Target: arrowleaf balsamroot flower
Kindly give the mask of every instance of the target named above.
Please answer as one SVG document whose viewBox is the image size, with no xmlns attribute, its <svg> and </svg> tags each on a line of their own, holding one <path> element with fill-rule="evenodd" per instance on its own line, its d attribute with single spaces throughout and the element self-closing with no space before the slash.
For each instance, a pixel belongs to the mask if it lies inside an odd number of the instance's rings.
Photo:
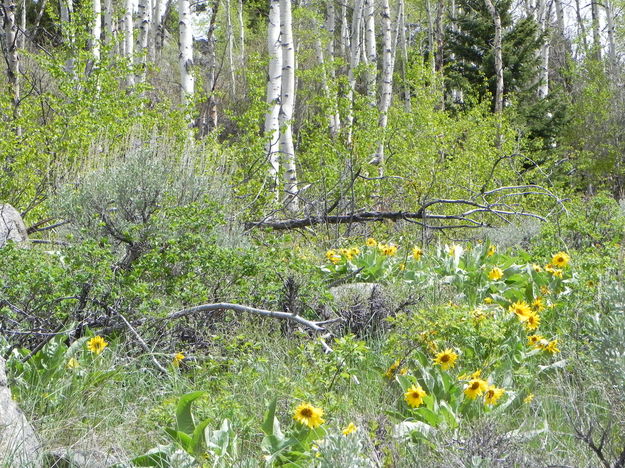
<svg viewBox="0 0 625 468">
<path fill-rule="evenodd" d="M 524 301 L 518 301 L 509 306 L 509 311 L 516 314 L 519 319 L 523 321 L 530 313 L 531 315 L 531 309 L 529 305 Z"/>
<path fill-rule="evenodd" d="M 366 246 L 371 247 L 375 247 L 377 244 L 376 240 L 373 238 L 368 238 L 366 241 Z"/>
<path fill-rule="evenodd" d="M 488 278 L 492 281 L 497 281 L 503 277 L 503 272 L 500 268 L 496 267 L 494 267 L 488 274 Z"/>
<path fill-rule="evenodd" d="M 413 385 L 404 393 L 405 400 L 409 406 L 415 408 L 421 406 L 423 403 L 423 398 L 428 395 L 425 390 L 421 386 L 417 384 L 418 385 Z"/>
<path fill-rule="evenodd" d="M 415 260 L 418 261 L 422 258 L 423 252 L 423 250 L 422 249 L 418 247 L 414 247 L 412 251 L 412 255 Z"/>
<path fill-rule="evenodd" d="M 491 384 L 487 389 L 484 394 L 484 403 L 487 405 L 495 405 L 500 398 L 502 397 L 505 392 L 505 389 L 496 387 Z"/>
<path fill-rule="evenodd" d="M 79 361 L 74 357 L 71 357 L 68 361 L 66 365 L 67 368 L 70 369 L 75 369 L 81 366 L 80 365 Z"/>
<path fill-rule="evenodd" d="M 313 406 L 308 403 L 303 403 L 295 408 L 293 415 L 293 419 L 301 424 L 313 429 L 319 426 L 325 422 L 322 418 L 323 414 L 323 410 L 321 408 L 317 408 Z"/>
<path fill-rule="evenodd" d="M 553 354 L 561 352 L 557 346 L 558 344 L 558 340 L 556 339 L 551 341 L 550 341 L 544 349 L 549 352 Z"/>
<path fill-rule="evenodd" d="M 454 367 L 456 361 L 458 357 L 457 353 L 455 353 L 452 349 L 448 348 L 443 351 L 438 353 L 434 359 L 434 363 L 440 365 L 443 370 L 446 370 L 450 368 Z"/>
<path fill-rule="evenodd" d="M 356 431 L 359 428 L 352 422 L 351 422 L 343 429 L 342 433 L 346 436 Z"/>
<path fill-rule="evenodd" d="M 87 348 L 89 351 L 98 355 L 109 345 L 102 337 L 98 335 L 90 339 L 87 343 Z"/>
<path fill-rule="evenodd" d="M 180 364 L 185 358 L 184 354 L 180 352 L 179 352 L 175 354 L 172 360 L 172 364 L 176 367 L 178 367 Z"/>
<path fill-rule="evenodd" d="M 560 268 L 563 268 L 567 266 L 570 260 L 570 256 L 566 253 L 561 251 L 557 253 L 552 257 L 551 264 Z"/>
<path fill-rule="evenodd" d="M 488 249 L 486 255 L 488 257 L 493 256 L 496 252 L 497 248 L 496 245 L 492 244 L 488 247 Z"/>
<path fill-rule="evenodd" d="M 534 330 L 539 327 L 540 321 L 540 317 L 537 313 L 533 312 L 532 312 L 528 315 L 527 315 L 523 321 L 527 330 Z"/>
<path fill-rule="evenodd" d="M 478 396 L 482 394 L 486 391 L 488 387 L 488 383 L 484 380 L 477 378 L 473 378 L 475 379 L 470 380 L 464 390 L 465 395 L 470 399 L 474 399 Z"/>
</svg>

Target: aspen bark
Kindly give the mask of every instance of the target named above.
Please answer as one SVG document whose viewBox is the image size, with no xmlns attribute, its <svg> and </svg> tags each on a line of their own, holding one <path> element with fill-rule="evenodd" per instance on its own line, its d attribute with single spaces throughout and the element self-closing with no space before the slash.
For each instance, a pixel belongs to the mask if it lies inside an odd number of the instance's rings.
<svg viewBox="0 0 625 468">
<path fill-rule="evenodd" d="M 26 9 L 27 7 L 26 0 L 22 0 L 22 3 L 20 11 L 20 30 L 18 35 L 19 41 L 19 49 L 25 49 L 26 45 Z"/>
<path fill-rule="evenodd" d="M 273 184 L 273 189 L 278 191 L 278 177 L 280 162 L 279 142 L 280 140 L 280 124 L 279 120 L 280 110 L 281 83 L 282 65 L 282 53 L 280 43 L 280 0 L 270 0 L 270 6 L 268 22 L 268 38 L 267 43 L 269 58 L 269 69 L 266 96 L 266 100 L 268 107 L 267 113 L 265 119 L 264 134 L 267 139 L 266 152 L 269 163 L 269 176 Z"/>
<path fill-rule="evenodd" d="M 551 42 L 548 37 L 539 51 L 539 74 L 538 97 L 542 99 L 547 97 L 549 93 L 549 65 Z M 548 7 L 544 0 L 539 0 L 537 6 L 537 20 L 542 34 L 548 36 L 550 21 L 551 23 L 551 2 Z"/>
<path fill-rule="evenodd" d="M 72 47 L 74 44 L 74 35 L 72 30 L 73 10 L 73 0 L 60 0 L 60 11 L 61 27 L 63 39 L 67 46 Z M 68 73 L 73 73 L 74 69 L 74 58 L 68 58 L 65 65 L 65 71 Z"/>
<path fill-rule="evenodd" d="M 102 30 L 102 15 L 101 0 L 92 0 L 93 8 L 93 19 L 91 35 L 91 51 L 93 55 L 94 67 L 100 59 L 100 50 Z"/>
<path fill-rule="evenodd" d="M 364 0 L 355 0 L 352 20 L 351 49 L 348 73 L 348 81 L 349 85 L 347 95 L 348 102 L 347 121 L 347 136 L 346 141 L 348 146 L 352 144 L 354 116 L 353 105 L 354 96 L 356 85 L 356 69 L 360 63 L 361 49 L 361 22 L 363 15 L 363 10 Z"/>
<path fill-rule="evenodd" d="M 365 0 L 365 53 L 367 68 L 365 73 L 366 87 L 366 91 L 370 101 L 371 105 L 375 105 L 377 88 L 377 50 L 376 43 L 375 20 L 375 0 Z"/>
<path fill-rule="evenodd" d="M 298 196 L 298 185 L 292 129 L 293 112 L 295 103 L 295 58 L 292 25 L 291 0 L 280 0 L 280 19 L 282 58 L 281 90 L 279 119 L 280 127 L 280 151 L 283 156 L 285 164 L 285 208 L 290 211 L 295 211 L 299 209 Z"/>
<path fill-rule="evenodd" d="M 16 4 L 15 0 L 4 0 L 3 4 L 4 20 L 5 57 L 7 65 L 7 74 L 9 89 L 11 97 L 13 114 L 13 119 L 17 120 L 20 115 L 19 104 L 20 106 L 20 57 L 18 53 L 18 27 L 16 19 Z M 22 132 L 20 126 L 16 124 L 14 129 L 17 136 L 21 136 Z"/>
<path fill-rule="evenodd" d="M 491 0 L 485 0 L 485 3 L 493 21 L 495 29 L 495 34 L 493 47 L 494 51 L 496 83 L 495 104 L 495 113 L 501 113 L 503 109 L 503 99 L 504 83 L 503 68 L 502 45 L 502 29 L 500 16 Z"/>
<path fill-rule="evenodd" d="M 139 32 L 136 47 L 136 60 L 135 64 L 137 67 L 135 78 L 137 82 L 143 82 L 146 80 L 147 72 L 148 46 L 149 32 L 151 21 L 152 5 L 150 0 L 139 0 L 138 6 L 139 26 Z"/>
<path fill-rule="evenodd" d="M 329 98 L 331 102 L 331 114 L 329 118 L 330 126 L 329 126 L 331 138 L 336 138 L 340 132 L 341 126 L 341 121 L 338 106 L 338 97 L 335 82 L 336 76 L 334 63 L 335 55 L 335 37 L 336 19 L 335 6 L 333 0 L 328 0 L 327 3 L 325 28 L 329 37 L 326 48 L 327 59 L 330 63 L 329 72 L 329 77 L 331 82 L 331 86 L 329 92 Z"/>
<path fill-rule="evenodd" d="M 238 17 L 240 36 L 240 65 L 244 70 L 246 59 L 245 50 L 246 52 L 245 41 L 245 32 L 244 11 L 244 7 L 243 0 L 239 0 L 238 5 Z"/>
<path fill-rule="evenodd" d="M 133 32 L 134 34 L 133 11 L 133 0 L 126 0 L 125 6 L 125 10 L 123 18 L 123 25 L 124 39 L 123 43 L 124 55 L 127 59 L 129 64 L 132 64 L 134 59 L 134 39 Z M 135 85 L 135 77 L 134 72 L 131 71 L 127 77 L 127 85 L 130 87 Z"/>
<path fill-rule="evenodd" d="M 193 62 L 193 40 L 192 31 L 190 23 L 190 9 L 189 0 L 178 0 L 179 20 L 179 41 L 180 45 L 179 54 L 179 62 L 181 85 L 182 104 L 187 105 L 191 102 L 194 92 L 194 77 L 192 72 Z"/>
<path fill-rule="evenodd" d="M 601 60 L 602 55 L 601 46 L 600 28 L 599 7 L 597 0 L 591 0 L 592 31 L 593 39 L 593 51 L 594 55 L 597 60 Z"/>
<path fill-rule="evenodd" d="M 613 72 L 617 64 L 617 60 L 615 40 L 615 32 L 614 15 L 613 11 L 615 6 L 611 0 L 606 0 L 605 6 L 606 20 L 607 31 L 608 39 L 608 53 L 609 65 Z"/>
<path fill-rule="evenodd" d="M 339 43 L 340 47 L 340 54 L 348 63 L 350 58 L 349 52 L 351 49 L 351 44 L 350 31 L 347 14 L 347 0 L 341 2 L 341 28 L 340 35 L 341 39 Z"/>
<path fill-rule="evenodd" d="M 208 101 L 209 128 L 213 129 L 217 127 L 218 122 L 217 101 L 215 96 L 215 92 L 217 76 L 216 40 L 215 35 L 215 28 L 219 5 L 219 0 L 214 0 L 211 7 L 211 16 L 207 33 L 208 49 L 208 86 L 210 93 Z"/>
<path fill-rule="evenodd" d="M 225 12 L 226 16 L 227 53 L 230 76 L 230 82 L 232 95 L 235 96 L 236 94 L 236 87 L 235 68 L 233 55 L 234 39 L 234 35 L 231 18 L 231 4 L 230 0 L 226 0 L 225 4 L 226 8 Z"/>
<path fill-rule="evenodd" d="M 393 51 L 395 48 L 392 43 L 391 24 L 391 15 L 390 11 L 389 0 L 382 0 L 381 19 L 381 23 L 383 38 L 382 45 L 383 49 L 382 66 L 381 89 L 380 99 L 378 104 L 379 116 L 379 126 L 382 130 L 383 136 L 388 122 L 388 112 L 392 99 L 393 77 L 395 57 Z M 378 144 L 377 154 L 372 162 L 379 165 L 379 171 L 381 177 L 383 175 L 384 155 L 384 135 Z"/>
<path fill-rule="evenodd" d="M 103 13 L 104 44 L 107 46 L 110 46 L 113 40 L 114 33 L 113 12 L 113 4 L 112 0 L 104 0 Z"/>
<path fill-rule="evenodd" d="M 399 33 L 399 47 L 402 53 L 401 72 L 403 84 L 403 91 L 404 107 L 406 112 L 411 112 L 411 96 L 410 85 L 407 78 L 408 54 L 405 21 L 405 12 L 404 0 L 399 0 L 399 11 L 397 21 L 397 25 Z"/>
</svg>

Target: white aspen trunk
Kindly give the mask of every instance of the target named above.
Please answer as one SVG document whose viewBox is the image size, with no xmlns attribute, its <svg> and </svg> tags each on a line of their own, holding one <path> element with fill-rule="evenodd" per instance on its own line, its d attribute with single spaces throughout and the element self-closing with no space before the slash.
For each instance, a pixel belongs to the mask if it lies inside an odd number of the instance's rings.
<svg viewBox="0 0 625 468">
<path fill-rule="evenodd" d="M 226 5 L 226 24 L 227 46 L 227 52 L 230 77 L 231 91 L 233 96 L 237 95 L 236 94 L 236 84 L 235 73 L 234 54 L 233 50 L 234 46 L 234 35 L 231 18 L 231 5 L 230 0 L 226 0 L 225 7 Z"/>
<path fill-rule="evenodd" d="M 544 42 L 539 52 L 540 67 L 539 72 L 539 84 L 537 92 L 538 93 L 538 97 L 542 99 L 547 97 L 549 93 L 549 64 L 551 41 L 549 37 Z M 548 30 L 551 19 L 551 2 L 547 8 L 544 0 L 539 0 L 537 7 L 537 19 L 539 24 L 540 30 L 543 35 L 547 35 Z"/>
<path fill-rule="evenodd" d="M 103 15 L 104 41 L 105 46 L 111 46 L 114 36 L 113 8 L 113 4 L 112 0 L 104 0 Z"/>
<path fill-rule="evenodd" d="M 397 21 L 397 25 L 399 32 L 399 45 L 402 55 L 402 67 L 401 71 L 403 84 L 403 94 L 405 111 L 409 113 L 411 112 L 411 96 L 410 85 L 407 78 L 408 52 L 406 34 L 404 6 L 404 0 L 399 0 L 399 12 Z"/>
<path fill-rule="evenodd" d="M 101 0 L 92 0 L 93 8 L 93 19 L 91 35 L 91 51 L 93 55 L 94 62 L 93 66 L 97 67 L 97 64 L 100 60 L 101 53 L 100 52 L 102 29 L 102 15 Z"/>
<path fill-rule="evenodd" d="M 7 76 L 13 111 L 13 119 L 17 120 L 20 115 L 19 104 L 20 106 L 20 58 L 17 45 L 18 29 L 16 18 L 16 5 L 15 0 L 4 0 L 3 4 L 4 22 L 4 30 L 5 48 L 4 53 L 7 65 Z M 17 136 L 21 136 L 22 132 L 21 128 L 16 121 L 14 129 Z"/>
<path fill-rule="evenodd" d="M 152 19 L 149 30 L 148 35 L 148 58 L 151 62 L 155 62 L 156 58 L 158 39 L 159 34 L 160 30 L 161 19 L 163 14 L 163 9 L 164 5 L 162 0 L 153 0 L 153 10 Z"/>
<path fill-rule="evenodd" d="M 601 60 L 602 53 L 601 52 L 600 22 L 599 13 L 599 5 L 597 0 L 591 0 L 592 31 L 593 39 L 593 44 L 594 54 L 597 60 Z"/>
<path fill-rule="evenodd" d="M 268 22 L 268 38 L 267 42 L 269 58 L 269 70 L 266 95 L 266 100 L 268 108 L 265 120 L 264 131 L 264 135 L 268 140 L 266 148 L 266 152 L 269 163 L 269 176 L 273 184 L 272 188 L 278 195 L 278 177 L 280 165 L 280 153 L 279 149 L 280 135 L 280 124 L 279 120 L 280 110 L 281 85 L 282 63 L 282 54 L 280 42 L 280 0 L 270 0 L 270 6 Z"/>
<path fill-rule="evenodd" d="M 377 89 L 377 52 L 375 26 L 375 0 L 365 0 L 365 39 L 366 57 L 368 66 L 365 74 L 367 95 L 369 98 L 371 105 L 375 105 Z"/>
<path fill-rule="evenodd" d="M 246 55 L 245 54 L 246 49 L 245 44 L 245 30 L 244 15 L 244 11 L 243 0 L 239 0 L 238 7 L 238 18 L 240 34 L 240 65 L 244 71 Z"/>
<path fill-rule="evenodd" d="M 61 26 L 63 37 L 63 39 L 68 46 L 73 46 L 74 42 L 74 36 L 71 23 L 73 19 L 73 0 L 60 0 L 60 12 Z M 74 58 L 70 58 L 66 61 L 65 68 L 66 72 L 71 74 L 74 70 Z"/>
<path fill-rule="evenodd" d="M 340 34 L 341 38 L 340 43 L 340 51 L 341 57 L 345 59 L 348 63 L 350 58 L 349 51 L 351 50 L 350 39 L 350 30 L 348 21 L 347 16 L 347 0 L 346 0 L 341 3 L 341 29 Z"/>
<path fill-rule="evenodd" d="M 215 96 L 215 92 L 217 72 L 216 45 L 215 31 L 216 21 L 219 5 L 219 0 L 214 0 L 214 1 L 211 7 L 211 16 L 207 33 L 208 49 L 208 85 L 210 92 L 208 103 L 208 107 L 209 129 L 213 129 L 217 127 L 218 122 L 217 101 Z"/>
<path fill-rule="evenodd" d="M 136 47 L 136 59 L 135 64 L 137 67 L 135 78 L 137 82 L 145 82 L 147 75 L 148 43 L 152 9 L 151 2 L 150 0 L 139 0 L 138 6 L 139 30 Z"/>
<path fill-rule="evenodd" d="M 290 211 L 295 211 L 299 209 L 298 194 L 298 186 L 294 145 L 292 131 L 292 123 L 295 100 L 295 57 L 292 25 L 291 0 L 280 0 L 280 20 L 282 56 L 282 66 L 280 108 L 279 120 L 280 126 L 280 151 L 283 155 L 285 166 L 285 208 Z"/>
<path fill-rule="evenodd" d="M 134 39 L 133 4 L 133 0 L 126 0 L 123 25 L 124 39 L 124 55 L 127 59 L 129 64 L 132 64 L 134 60 Z M 127 85 L 130 87 L 135 85 L 135 76 L 132 70 L 127 77 Z"/>
<path fill-rule="evenodd" d="M 182 102 L 185 106 L 190 104 L 194 93 L 194 77 L 192 72 L 193 62 L 193 39 L 190 21 L 190 9 L 189 0 L 178 0 L 179 18 L 179 40 L 180 44 L 179 57 L 179 62 L 181 85 Z"/>
<path fill-rule="evenodd" d="M 393 77 L 395 57 L 393 52 L 395 48 L 393 44 L 391 26 L 391 15 L 390 11 L 389 0 L 382 0 L 381 19 L 381 24 L 383 39 L 381 89 L 380 99 L 378 104 L 379 116 L 379 125 L 382 130 L 382 137 L 379 142 L 377 151 L 373 163 L 379 164 L 379 175 L 383 177 L 384 155 L 384 135 L 388 120 L 388 112 L 392 99 Z"/>
<path fill-rule="evenodd" d="M 436 62 L 435 58 L 436 52 L 436 47 L 434 35 L 435 23 L 434 15 L 432 11 L 432 6 L 430 0 L 426 0 L 425 5 L 427 20 L 427 39 L 429 51 L 429 60 L 433 73 L 436 69 Z"/>
<path fill-rule="evenodd" d="M 589 48 L 588 43 L 586 28 L 584 24 L 584 20 L 582 15 L 581 10 L 580 0 L 575 0 L 576 16 L 577 20 L 578 36 L 582 38 L 583 50 L 584 52 L 588 52 Z M 579 48 L 576 48 L 576 59 L 579 54 Z"/>
<path fill-rule="evenodd" d="M 609 64 L 613 72 L 617 64 L 617 59 L 615 41 L 615 30 L 613 10 L 614 10 L 614 5 L 612 1 L 606 0 L 605 7 L 606 17 L 606 21 L 608 40 L 608 52 Z"/>
<path fill-rule="evenodd" d="M 493 21 L 495 29 L 495 34 L 493 46 L 494 51 L 496 82 L 495 107 L 495 113 L 501 113 L 503 109 L 503 100 L 504 82 L 503 69 L 502 46 L 502 29 L 500 16 L 491 0 L 484 0 Z"/>
<path fill-rule="evenodd" d="M 326 48 L 327 58 L 330 63 L 329 72 L 329 77 L 332 84 L 329 90 L 329 98 L 331 102 L 331 114 L 329 118 L 329 128 L 331 137 L 336 138 L 340 132 L 341 126 L 341 121 L 338 106 L 338 96 L 336 91 L 335 82 L 336 77 L 334 64 L 335 52 L 335 35 L 336 21 L 335 6 L 333 0 L 328 0 L 327 4 L 325 28 L 329 37 Z"/>
<path fill-rule="evenodd" d="M 26 0 L 22 0 L 22 4 L 20 14 L 20 23 L 19 44 L 19 49 L 25 49 L 26 45 L 26 6 L 27 8 Z"/>
<path fill-rule="evenodd" d="M 347 122 L 347 136 L 346 141 L 348 146 L 352 144 L 354 116 L 353 112 L 353 103 L 356 84 L 356 69 L 360 63 L 361 49 L 360 26 L 363 14 L 363 10 L 364 0 L 355 0 L 352 21 L 351 49 L 348 74 L 348 82 L 349 84 L 347 96 L 348 101 Z"/>
</svg>

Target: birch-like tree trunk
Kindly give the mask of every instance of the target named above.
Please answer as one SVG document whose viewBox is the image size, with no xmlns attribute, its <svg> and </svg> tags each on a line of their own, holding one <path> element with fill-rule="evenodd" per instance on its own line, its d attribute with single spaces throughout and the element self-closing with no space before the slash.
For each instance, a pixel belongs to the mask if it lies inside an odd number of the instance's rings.
<svg viewBox="0 0 625 468">
<path fill-rule="evenodd" d="M 327 3 L 325 28 L 329 36 L 326 48 L 327 59 L 330 63 L 329 69 L 329 76 L 331 83 L 329 91 L 329 97 L 331 104 L 331 108 L 329 120 L 329 128 L 331 137 L 336 138 L 340 132 L 341 126 L 341 122 L 338 104 L 338 97 L 335 84 L 336 76 L 334 63 L 335 55 L 335 41 L 336 13 L 334 1 L 330 0 Z"/>
<path fill-rule="evenodd" d="M 244 4 L 243 0 L 239 0 L 238 5 L 238 18 L 240 37 L 240 66 L 245 69 L 246 58 L 245 33 L 244 10 Z"/>
<path fill-rule="evenodd" d="M 216 129 L 218 122 L 217 102 L 215 94 L 217 75 L 216 39 L 215 34 L 216 20 L 220 3 L 219 0 L 214 0 L 210 9 L 210 13 L 211 15 L 207 32 L 208 52 L 207 50 L 208 62 L 208 75 L 207 82 L 209 91 L 208 106 L 209 130 Z"/>
<path fill-rule="evenodd" d="M 17 39 L 18 31 L 18 27 L 16 17 L 16 4 L 15 0 L 4 0 L 3 4 L 4 22 L 4 44 L 5 48 L 4 53 L 7 66 L 7 75 L 12 104 L 14 121 L 18 119 L 20 114 L 19 106 L 20 104 L 20 57 L 18 51 L 18 43 Z M 22 132 L 21 127 L 16 123 L 14 128 L 17 136 L 21 136 Z"/>
<path fill-rule="evenodd" d="M 134 39 L 133 35 L 134 31 L 133 12 L 133 0 L 126 0 L 125 5 L 125 10 L 123 18 L 123 27 L 124 39 L 123 43 L 124 55 L 127 59 L 129 64 L 133 64 L 134 58 Z M 127 77 L 127 85 L 130 87 L 134 86 L 135 82 L 135 74 L 131 71 Z"/>
<path fill-rule="evenodd" d="M 365 75 L 367 95 L 370 101 L 371 105 L 375 105 L 377 89 L 377 50 L 376 43 L 375 20 L 375 0 L 365 0 L 365 52 L 367 67 Z"/>
<path fill-rule="evenodd" d="M 504 81 L 503 68 L 502 45 L 502 29 L 500 16 L 491 0 L 485 0 L 485 3 L 493 21 L 495 30 L 495 34 L 493 46 L 494 52 L 496 82 L 495 105 L 495 113 L 501 113 L 503 109 L 503 101 Z"/>
<path fill-rule="evenodd" d="M 194 92 L 194 77 L 192 72 L 193 62 L 193 39 L 190 21 L 190 7 L 189 0 L 178 0 L 179 20 L 179 62 L 181 85 L 181 95 L 183 104 L 188 105 L 192 99 Z"/>
<path fill-rule="evenodd" d="M 593 39 L 593 51 L 594 55 L 597 60 L 601 60 L 602 55 L 601 50 L 600 22 L 599 13 L 599 4 L 597 0 L 591 0 L 592 31 Z"/>
<path fill-rule="evenodd" d="M 161 33 L 163 14 L 164 16 L 166 5 L 166 0 L 153 0 L 153 13 L 149 31 L 148 48 L 148 56 L 150 61 L 155 62 L 157 56 L 161 49 L 160 48 L 159 40 Z"/>
<path fill-rule="evenodd" d="M 104 39 L 104 43 L 107 47 L 111 45 L 114 37 L 115 30 L 113 20 L 113 4 L 112 0 L 104 0 L 103 11 L 103 19 Z"/>
<path fill-rule="evenodd" d="M 340 47 L 340 53 L 342 58 L 343 58 L 349 63 L 351 46 L 350 30 L 347 13 L 347 0 L 341 2 L 341 26 L 340 37 L 341 39 L 339 43 Z"/>
<path fill-rule="evenodd" d="M 152 7 L 151 0 L 139 0 L 138 4 L 139 32 L 136 47 L 136 60 L 135 64 L 137 68 L 135 76 L 136 82 L 145 82 L 147 75 L 148 43 L 152 12 Z"/>
<path fill-rule="evenodd" d="M 19 49 L 25 49 L 26 45 L 26 13 L 27 5 L 26 0 L 22 0 L 22 3 L 20 11 L 20 30 L 18 35 L 19 41 Z"/>
<path fill-rule="evenodd" d="M 537 20 L 540 28 L 541 34 L 547 38 L 544 42 L 539 52 L 539 84 L 537 92 L 538 93 L 538 97 L 542 99 L 547 97 L 549 93 L 549 63 L 550 57 L 551 41 L 549 36 L 551 19 L 552 3 L 547 6 L 545 0 L 539 0 L 537 6 Z"/>
<path fill-rule="evenodd" d="M 613 72 L 617 64 L 617 60 L 615 40 L 614 8 L 613 0 L 606 0 L 606 3 L 604 4 L 606 15 L 606 21 L 608 40 L 608 55 L 609 65 Z"/>
<path fill-rule="evenodd" d="M 356 85 L 356 69 L 360 63 L 361 51 L 361 23 L 363 16 L 363 12 L 364 0 L 355 0 L 352 18 L 351 46 L 348 74 L 348 88 L 347 97 L 348 101 L 347 122 L 347 135 L 346 139 L 347 145 L 352 145 L 354 115 L 353 104 Z"/>
<path fill-rule="evenodd" d="M 60 0 L 60 10 L 61 28 L 64 42 L 69 47 L 73 47 L 74 43 L 74 35 L 72 27 L 73 13 L 73 0 Z M 70 57 L 66 62 L 65 67 L 65 71 L 70 74 L 74 72 L 74 59 Z"/>
<path fill-rule="evenodd" d="M 378 144 L 377 152 L 372 163 L 379 165 L 379 175 L 382 176 L 384 168 L 384 135 L 388 120 L 388 112 L 392 99 L 394 63 L 395 56 L 393 52 L 395 48 L 393 44 L 391 25 L 391 15 L 390 11 L 389 0 L 381 0 L 382 5 L 381 12 L 382 44 L 383 49 L 382 64 L 381 87 L 380 99 L 378 103 L 379 119 L 379 126 L 382 130 L 382 136 Z"/>
<path fill-rule="evenodd" d="M 273 184 L 272 188 L 278 195 L 278 190 L 279 184 L 278 177 L 280 165 L 280 153 L 279 149 L 280 135 L 280 123 L 279 119 L 280 113 L 281 82 L 282 66 L 282 54 L 280 40 L 280 0 L 270 0 L 270 7 L 268 21 L 268 38 L 267 43 L 269 59 L 268 80 L 266 94 L 266 100 L 268 107 L 267 113 L 265 119 L 264 134 L 267 139 L 266 152 L 269 163 L 269 176 Z"/>
<path fill-rule="evenodd" d="M 91 50 L 93 57 L 93 66 L 97 67 L 97 63 L 100 61 L 101 51 L 100 53 L 102 30 L 102 15 L 101 0 L 92 0 L 93 10 L 93 18 L 91 36 L 90 40 L 91 44 Z"/>
<path fill-rule="evenodd" d="M 292 28 L 291 0 L 280 0 L 280 18 L 282 61 L 280 108 L 279 120 L 280 126 L 280 151 L 284 159 L 285 169 L 285 208 L 290 211 L 295 211 L 299 209 L 298 194 L 298 186 L 294 145 L 292 131 L 292 123 L 295 100 L 295 52 Z"/>
<path fill-rule="evenodd" d="M 399 47 L 401 51 L 401 55 L 402 59 L 401 64 L 401 71 L 403 87 L 403 93 L 404 107 L 406 112 L 411 112 L 411 96 L 410 85 L 407 78 L 408 54 L 405 20 L 405 9 L 404 0 L 399 0 L 399 8 L 398 12 L 397 25 L 399 33 Z"/>
<path fill-rule="evenodd" d="M 232 25 L 231 14 L 231 4 L 230 0 L 226 0 L 225 3 L 226 9 L 225 13 L 226 17 L 226 44 L 230 78 L 231 91 L 233 96 L 237 95 L 236 94 L 236 80 L 235 75 L 234 52 L 234 33 Z"/>
</svg>

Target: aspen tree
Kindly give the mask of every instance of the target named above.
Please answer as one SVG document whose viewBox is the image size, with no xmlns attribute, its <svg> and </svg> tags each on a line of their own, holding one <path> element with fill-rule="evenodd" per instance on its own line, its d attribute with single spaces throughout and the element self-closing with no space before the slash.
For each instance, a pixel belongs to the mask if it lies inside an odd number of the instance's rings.
<svg viewBox="0 0 625 468">
<path fill-rule="evenodd" d="M 493 44 L 495 64 L 496 85 L 495 104 L 495 113 L 501 113 L 503 109 L 503 101 L 504 81 L 503 68 L 502 45 L 502 29 L 500 16 L 491 0 L 485 0 L 485 3 L 493 21 L 495 32 L 494 42 Z"/>
<path fill-rule="evenodd" d="M 349 85 L 347 95 L 348 102 L 347 121 L 347 136 L 346 141 L 348 145 L 352 145 L 352 140 L 354 116 L 353 103 L 356 84 L 356 69 L 360 63 L 361 51 L 361 22 L 363 15 L 363 10 L 364 0 L 355 0 L 352 21 L 351 46 L 348 74 L 348 81 Z"/>
<path fill-rule="evenodd" d="M 366 83 L 366 92 L 371 104 L 375 105 L 376 99 L 377 85 L 376 81 L 377 75 L 377 50 L 376 43 L 375 20 L 375 0 L 365 0 L 365 54 L 367 66 L 365 77 Z"/>
<path fill-rule="evenodd" d="M 152 5 L 151 0 L 139 0 L 138 5 L 139 32 L 136 47 L 136 64 L 138 68 L 136 75 L 136 82 L 144 82 L 146 78 L 147 74 L 148 44 L 150 24 L 151 22 Z"/>
<path fill-rule="evenodd" d="M 7 75 L 13 110 L 13 118 L 17 120 L 20 114 L 19 110 L 20 100 L 20 58 L 17 46 L 17 40 L 18 28 L 16 18 L 16 5 L 15 0 L 4 0 L 3 4 L 4 22 L 4 42 L 5 48 L 4 53 L 7 66 Z M 15 124 L 15 132 L 19 137 L 22 134 L 21 127 Z"/>
<path fill-rule="evenodd" d="M 334 139 L 340 131 L 341 125 L 340 115 L 337 102 L 338 98 L 334 84 L 336 76 L 334 64 L 335 54 L 335 39 L 336 17 L 335 5 L 333 0 L 328 0 L 326 4 L 326 17 L 325 28 L 327 31 L 329 37 L 326 48 L 327 59 L 330 63 L 329 71 L 329 75 L 332 85 L 329 92 L 329 97 L 331 101 L 331 114 L 329 118 L 330 122 L 330 134 Z"/>
<path fill-rule="evenodd" d="M 280 132 L 280 124 L 279 120 L 280 110 L 281 83 L 282 63 L 282 53 L 280 43 L 280 0 L 270 0 L 270 7 L 268 21 L 268 36 L 267 43 L 269 58 L 268 80 L 267 84 L 266 99 L 268 107 L 265 119 L 264 134 L 267 139 L 266 152 L 269 163 L 269 176 L 272 181 L 274 190 L 278 191 L 278 176 L 280 164 L 280 154 L 279 150 Z"/>
<path fill-rule="evenodd" d="M 281 88 L 279 122 L 280 126 L 280 151 L 284 159 L 285 167 L 285 189 L 286 195 L 285 208 L 291 211 L 299 209 L 298 196 L 298 186 L 294 145 L 292 131 L 292 123 L 295 100 L 295 53 L 292 28 L 291 0 L 280 0 L 280 20 L 282 60 Z"/>
<path fill-rule="evenodd" d="M 192 72 L 193 62 L 193 40 L 192 31 L 190 23 L 190 9 L 189 0 L 178 0 L 179 20 L 179 62 L 181 86 L 182 101 L 184 105 L 188 105 L 193 97 L 194 91 L 194 77 Z"/>
<path fill-rule="evenodd" d="M 134 40 L 133 33 L 134 29 L 133 18 L 133 0 L 126 0 L 125 5 L 125 9 L 123 17 L 122 28 L 124 34 L 123 47 L 124 55 L 127 59 L 129 64 L 132 64 L 134 59 Z M 126 76 L 127 86 L 132 87 L 135 83 L 135 76 L 132 71 Z"/>
</svg>

